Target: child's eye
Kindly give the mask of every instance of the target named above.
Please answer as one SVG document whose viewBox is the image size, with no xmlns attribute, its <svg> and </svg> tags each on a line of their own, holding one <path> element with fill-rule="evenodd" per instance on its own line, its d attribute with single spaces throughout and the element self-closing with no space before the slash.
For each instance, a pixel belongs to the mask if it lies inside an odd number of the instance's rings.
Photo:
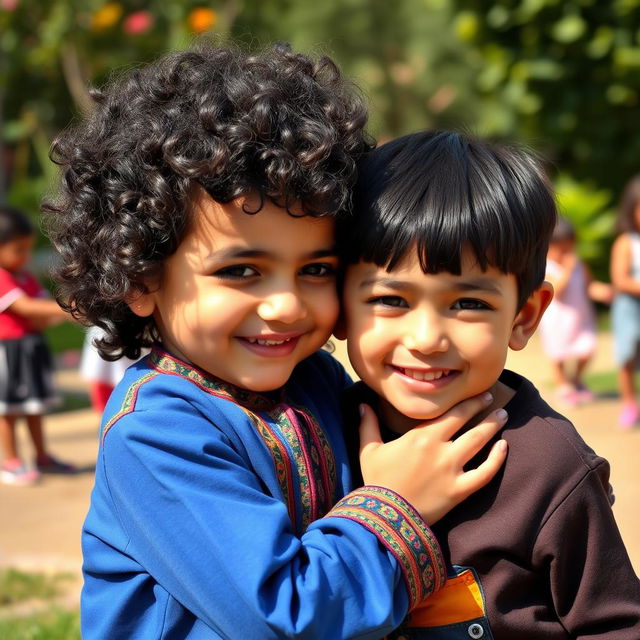
<svg viewBox="0 0 640 640">
<path fill-rule="evenodd" d="M 301 270 L 301 275 L 314 277 L 319 278 L 324 278 L 329 277 L 335 275 L 335 269 L 334 265 L 327 263 L 313 263 L 304 266 Z"/>
<path fill-rule="evenodd" d="M 486 303 L 480 300 L 476 299 L 460 299 L 455 302 L 452 306 L 453 309 L 458 310 L 480 310 L 491 309 L 491 307 Z"/>
<path fill-rule="evenodd" d="M 255 268 L 248 265 L 235 265 L 223 268 L 215 272 L 214 275 L 221 278 L 232 279 L 239 279 L 250 278 L 259 275 L 258 271 Z"/>
<path fill-rule="evenodd" d="M 402 298 L 398 296 L 380 296 L 372 298 L 367 302 L 370 304 L 388 307 L 400 308 L 403 307 L 408 307 L 408 303 Z"/>
</svg>

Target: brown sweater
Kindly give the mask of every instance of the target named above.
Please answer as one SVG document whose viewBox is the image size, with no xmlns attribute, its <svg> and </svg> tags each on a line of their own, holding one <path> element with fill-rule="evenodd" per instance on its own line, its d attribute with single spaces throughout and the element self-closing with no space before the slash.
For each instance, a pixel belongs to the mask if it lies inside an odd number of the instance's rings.
<svg viewBox="0 0 640 640">
<path fill-rule="evenodd" d="M 501 435 L 509 442 L 509 453 L 503 470 L 487 485 L 453 510 L 433 527 L 449 564 L 474 568 L 484 594 L 485 610 L 481 623 L 488 621 L 494 640 L 564 639 L 577 638 L 620 640 L 640 640 L 640 582 L 632 567 L 611 510 L 613 499 L 609 483 L 609 464 L 589 448 L 569 421 L 549 407 L 529 381 L 506 369 L 499 380 L 517 392 L 505 407 L 510 418 Z M 407 636 L 417 638 L 457 638 L 456 631 L 425 629 L 423 615 L 420 623 L 408 629 Z M 346 436 L 353 460 L 357 460 L 357 436 L 351 430 Z M 371 401 L 370 391 L 360 383 L 350 394 Z M 486 456 L 487 448 L 478 457 Z"/>
</svg>

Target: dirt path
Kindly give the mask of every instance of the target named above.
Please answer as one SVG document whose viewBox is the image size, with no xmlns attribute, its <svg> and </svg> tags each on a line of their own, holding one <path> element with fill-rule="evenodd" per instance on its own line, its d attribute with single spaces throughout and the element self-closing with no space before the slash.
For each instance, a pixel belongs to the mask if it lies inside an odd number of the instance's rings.
<svg viewBox="0 0 640 640">
<path fill-rule="evenodd" d="M 2 524 L 0 528 L 0 565 L 29 569 L 79 572 L 81 561 L 79 538 L 81 525 L 88 506 L 97 441 L 98 418 L 89 409 L 48 417 L 46 426 L 52 450 L 58 455 L 84 468 L 83 473 L 72 477 L 47 477 L 40 486 L 33 488 L 17 488 L 0 485 L 0 503 L 2 507 Z M 616 428 L 617 402 L 616 398 L 600 398 L 591 405 L 564 412 L 572 419 L 587 442 L 612 463 L 612 482 L 617 498 L 613 509 L 636 571 L 640 574 L 640 473 L 637 461 L 640 456 L 640 428 L 625 433 Z M 537 384 L 544 395 L 549 393 L 547 364 L 535 339 L 524 352 L 511 355 L 507 366 L 528 376 Z M 603 334 L 598 357 L 592 367 L 596 370 L 611 370 L 609 338 Z M 59 385 L 82 389 L 82 383 L 73 372 L 60 372 L 58 376 Z M 337 343 L 336 355 L 344 359 L 344 343 Z"/>
</svg>

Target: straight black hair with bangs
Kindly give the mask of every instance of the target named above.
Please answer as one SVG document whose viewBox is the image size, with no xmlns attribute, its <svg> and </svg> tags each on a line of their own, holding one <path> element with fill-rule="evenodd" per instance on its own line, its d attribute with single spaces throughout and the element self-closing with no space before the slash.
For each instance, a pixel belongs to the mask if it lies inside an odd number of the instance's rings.
<svg viewBox="0 0 640 640">
<path fill-rule="evenodd" d="M 472 249 L 482 270 L 491 266 L 516 277 L 519 291 L 519 309 L 543 281 L 549 240 L 557 219 L 556 205 L 552 190 L 539 163 L 532 154 L 513 147 L 495 144 L 456 132 L 435 131 L 410 134 L 391 141 L 369 153 L 360 165 L 352 216 L 343 218 L 338 233 L 341 255 L 345 264 L 367 261 L 392 271 L 406 254 L 415 247 L 423 272 L 432 274 L 444 271 L 460 275 L 462 250 Z"/>
</svg>

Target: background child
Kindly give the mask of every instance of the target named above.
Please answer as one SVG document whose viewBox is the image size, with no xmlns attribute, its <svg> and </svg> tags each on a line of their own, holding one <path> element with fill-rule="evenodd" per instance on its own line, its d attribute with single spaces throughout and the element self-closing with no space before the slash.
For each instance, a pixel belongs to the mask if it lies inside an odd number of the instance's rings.
<svg viewBox="0 0 640 640">
<path fill-rule="evenodd" d="M 34 240 L 33 228 L 27 216 L 17 209 L 0 204 L 0 446 L 2 450 L 2 463 L 0 469 L 0 480 L 6 484 L 25 486 L 35 484 L 39 478 L 40 472 L 67 473 L 74 471 L 73 467 L 56 459 L 48 452 L 43 431 L 42 413 L 57 401 L 52 384 L 52 359 L 41 331 L 44 327 L 61 322 L 69 317 L 55 301 L 46 298 L 46 292 L 30 272 L 25 267 L 30 258 Z M 16 422 L 21 416 L 25 418 L 36 455 L 36 468 L 32 469 L 19 457 L 15 433 Z"/>
<path fill-rule="evenodd" d="M 61 260 L 57 275 L 66 308 L 106 333 L 98 348 L 103 355 L 137 358 L 143 347 L 153 345 L 151 354 L 129 368 L 105 409 L 91 506 L 83 529 L 84 585 L 82 600 L 83 638 L 312 638 L 381 637 L 444 581 L 438 547 L 423 519 L 431 522 L 494 474 L 505 457 L 501 446 L 479 468 L 464 474 L 461 467 L 499 427 L 495 415 L 464 441 L 449 442 L 450 433 L 488 402 L 482 396 L 454 410 L 423 438 L 418 431 L 395 443 L 375 446 L 375 429 L 366 421 L 370 442 L 368 485 L 349 495 L 350 477 L 341 430 L 339 394 L 349 381 L 337 361 L 320 349 L 331 333 L 338 313 L 334 216 L 349 207 L 356 160 L 370 145 L 363 131 L 367 111 L 330 59 L 315 61 L 280 45 L 251 56 L 233 47 L 202 47 L 169 55 L 95 93 L 96 107 L 87 120 L 55 141 L 52 157 L 64 168 L 59 200 L 45 205 Z"/>
<path fill-rule="evenodd" d="M 607 304 L 611 302 L 612 293 L 609 284 L 595 281 L 588 267 L 579 258 L 576 249 L 576 233 L 572 224 L 564 218 L 559 218 L 551 235 L 546 266 L 546 279 L 553 285 L 554 297 L 541 320 L 540 328 L 543 347 L 553 366 L 554 379 L 557 386 L 557 397 L 560 402 L 572 406 L 592 399 L 593 395 L 586 386 L 583 379 L 584 372 L 597 346 L 596 315 L 591 299 Z"/>
<path fill-rule="evenodd" d="M 631 179 L 625 187 L 619 206 L 616 228 L 617 236 L 612 248 L 611 259 L 611 278 L 615 291 L 611 314 L 615 360 L 619 367 L 618 382 L 622 405 L 619 421 L 620 427 L 629 428 L 637 424 L 640 414 L 637 401 L 634 377 L 638 362 L 638 349 L 640 342 L 640 175 Z"/>
<path fill-rule="evenodd" d="M 89 384 L 89 392 L 92 408 L 98 413 L 102 413 L 113 390 L 117 384 L 122 378 L 127 368 L 136 361 L 124 357 L 114 361 L 102 358 L 96 346 L 96 342 L 106 336 L 99 327 L 88 327 L 83 344 L 79 369 L 81 375 Z"/>
<path fill-rule="evenodd" d="M 508 349 L 524 349 L 551 297 L 551 286 L 543 281 L 548 240 L 556 222 L 555 200 L 538 166 L 526 153 L 453 133 L 437 132 L 409 135 L 374 150 L 361 169 L 354 225 L 341 236 L 347 266 L 344 288 L 347 345 L 352 364 L 366 385 L 351 391 L 359 402 L 367 398 L 377 409 L 388 441 L 426 419 L 433 419 L 470 394 L 489 389 L 495 399 L 491 408 L 505 407 L 510 417 L 501 435 L 509 442 L 509 455 L 503 470 L 485 487 L 459 505 L 434 526 L 450 571 L 445 588 L 411 613 L 406 627 L 396 637 L 467 637 L 499 640 L 588 638 L 637 639 L 640 635 L 640 588 L 612 514 L 608 464 L 586 445 L 571 424 L 543 401 L 529 380 L 503 369 Z"/>
</svg>

